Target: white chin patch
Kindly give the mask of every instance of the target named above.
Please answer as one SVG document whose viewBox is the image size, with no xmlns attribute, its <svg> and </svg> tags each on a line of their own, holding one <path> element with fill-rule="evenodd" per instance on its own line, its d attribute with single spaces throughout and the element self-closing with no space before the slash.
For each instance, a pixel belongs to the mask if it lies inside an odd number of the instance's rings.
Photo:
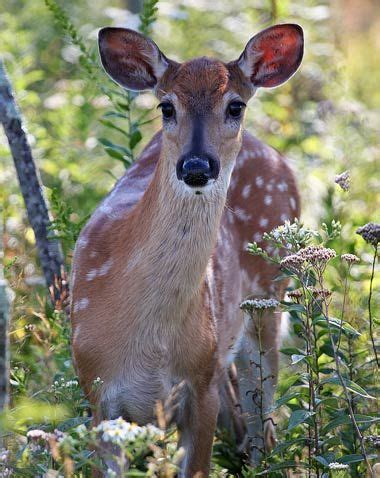
<svg viewBox="0 0 380 478">
<path fill-rule="evenodd" d="M 212 179 L 208 181 L 208 182 L 205 186 L 197 187 L 192 187 L 188 186 L 185 182 L 181 181 L 185 190 L 186 190 L 186 193 L 195 195 L 199 195 L 206 194 L 214 189 L 216 181 L 215 179 Z"/>
</svg>

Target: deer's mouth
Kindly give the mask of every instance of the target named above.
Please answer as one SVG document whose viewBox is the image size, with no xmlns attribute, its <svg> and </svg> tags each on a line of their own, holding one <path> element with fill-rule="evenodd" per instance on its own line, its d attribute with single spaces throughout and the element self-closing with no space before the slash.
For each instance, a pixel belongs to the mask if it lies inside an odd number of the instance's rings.
<svg viewBox="0 0 380 478">
<path fill-rule="evenodd" d="M 203 155 L 186 154 L 178 161 L 176 169 L 178 179 L 183 180 L 186 185 L 193 188 L 201 188 L 207 185 L 210 180 L 216 180 L 219 174 L 220 165 L 218 160 L 210 155 L 202 154 Z"/>
</svg>

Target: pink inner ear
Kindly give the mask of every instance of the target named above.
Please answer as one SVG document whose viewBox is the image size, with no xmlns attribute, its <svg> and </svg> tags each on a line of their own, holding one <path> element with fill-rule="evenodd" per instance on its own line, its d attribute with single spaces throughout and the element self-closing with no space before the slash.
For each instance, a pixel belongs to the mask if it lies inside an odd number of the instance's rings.
<svg viewBox="0 0 380 478">
<path fill-rule="evenodd" d="M 302 29 L 296 25 L 279 25 L 267 29 L 257 35 L 253 40 L 251 47 L 252 49 L 251 54 L 258 55 L 258 59 L 254 62 L 251 80 L 255 86 L 274 87 L 286 81 L 297 69 L 302 60 L 303 52 L 303 40 Z"/>
</svg>

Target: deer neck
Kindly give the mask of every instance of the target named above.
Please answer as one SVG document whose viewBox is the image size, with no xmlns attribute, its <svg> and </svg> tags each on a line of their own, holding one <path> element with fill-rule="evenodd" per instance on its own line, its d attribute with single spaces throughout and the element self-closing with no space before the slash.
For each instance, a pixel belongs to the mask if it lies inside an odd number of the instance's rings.
<svg viewBox="0 0 380 478">
<path fill-rule="evenodd" d="M 151 298 L 150 310 L 155 309 L 155 314 L 177 318 L 181 316 L 185 317 L 190 306 L 194 308 L 196 302 L 201 300 L 201 293 L 208 262 L 215 246 L 221 218 L 226 199 L 228 184 L 222 184 L 198 195 L 187 189 L 176 177 L 175 171 L 170 171 L 165 160 L 160 158 L 152 182 L 135 210 L 136 230 L 141 231 L 136 240 L 136 247 L 134 252 L 139 258 L 139 266 L 135 270 L 142 282 L 145 297 Z M 141 228 L 142 217 L 144 224 Z"/>
</svg>

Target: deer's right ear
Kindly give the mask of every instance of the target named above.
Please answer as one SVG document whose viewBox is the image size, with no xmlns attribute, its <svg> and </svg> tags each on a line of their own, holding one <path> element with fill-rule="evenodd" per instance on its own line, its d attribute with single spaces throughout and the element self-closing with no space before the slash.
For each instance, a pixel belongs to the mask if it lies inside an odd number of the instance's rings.
<svg viewBox="0 0 380 478">
<path fill-rule="evenodd" d="M 141 34 L 130 29 L 106 27 L 100 30 L 98 36 L 99 50 L 102 64 L 105 70 L 115 82 L 128 89 L 138 91 L 142 90 L 153 89 L 164 74 L 169 65 L 170 61 L 161 52 L 155 43 Z"/>
</svg>

